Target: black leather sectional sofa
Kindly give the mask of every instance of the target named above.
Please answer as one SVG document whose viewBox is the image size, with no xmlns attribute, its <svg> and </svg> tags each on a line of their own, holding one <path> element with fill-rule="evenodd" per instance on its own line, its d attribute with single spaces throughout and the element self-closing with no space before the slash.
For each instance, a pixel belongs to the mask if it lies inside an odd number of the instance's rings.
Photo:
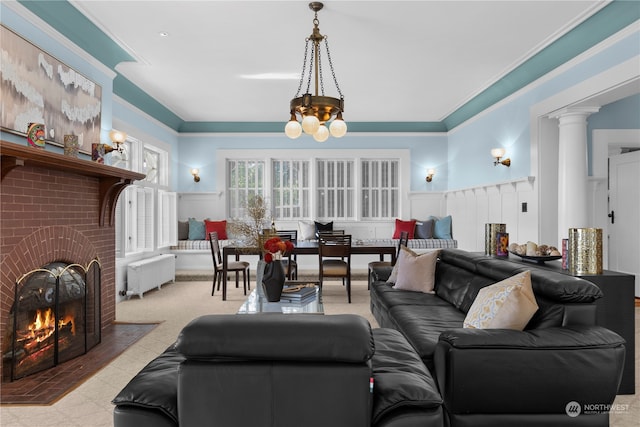
<svg viewBox="0 0 640 427">
<path fill-rule="evenodd" d="M 381 327 L 398 330 L 406 337 L 436 380 L 441 395 L 447 424 L 453 426 L 607 426 L 609 418 L 607 408 L 614 400 L 621 378 L 624 359 L 624 340 L 612 331 L 595 325 L 596 308 L 594 302 L 603 295 L 600 289 L 589 281 L 543 269 L 456 249 L 440 250 L 435 272 L 435 294 L 396 290 L 387 281 L 391 268 L 376 269 L 372 274 L 371 293 L 371 311 Z M 510 277 L 530 269 L 533 290 L 539 308 L 523 331 L 500 329 L 462 329 L 465 316 L 481 288 Z M 600 408 L 592 412 L 588 408 Z"/>
<path fill-rule="evenodd" d="M 608 426 L 607 406 L 613 402 L 622 373 L 625 341 L 616 334 L 595 324 L 595 300 L 603 295 L 593 283 L 581 279 L 531 268 L 532 283 L 539 309 L 523 331 L 500 329 L 462 329 L 465 314 L 481 288 L 525 270 L 521 265 L 458 250 L 442 250 L 437 264 L 435 294 L 397 290 L 385 282 L 391 269 L 375 269 L 371 285 L 371 310 L 382 328 L 372 329 L 366 320 L 356 315 L 214 315 L 197 318 L 182 331 L 175 344 L 139 372 L 115 398 L 114 427 L 189 427 L 193 426 L 264 427 L 331 427 L 560 426 Z"/>
<path fill-rule="evenodd" d="M 367 319 L 354 315 L 269 314 L 265 315 L 213 315 L 197 318 L 184 328 L 175 344 L 141 370 L 115 398 L 114 427 L 272 427 L 405 427 L 409 426 L 442 427 L 444 422 L 441 398 L 434 381 L 417 354 L 399 332 L 391 329 L 371 329 Z"/>
</svg>

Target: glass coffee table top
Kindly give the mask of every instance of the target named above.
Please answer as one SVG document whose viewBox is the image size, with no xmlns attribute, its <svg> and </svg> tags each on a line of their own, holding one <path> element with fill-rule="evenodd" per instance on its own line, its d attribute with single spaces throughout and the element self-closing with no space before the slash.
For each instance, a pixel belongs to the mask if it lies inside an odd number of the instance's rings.
<svg viewBox="0 0 640 427">
<path fill-rule="evenodd" d="M 254 288 L 251 292 L 247 299 L 238 310 L 237 314 L 281 313 L 295 313 L 324 314 L 322 299 L 322 295 L 318 281 L 287 281 L 284 287 L 303 285 L 312 285 L 314 290 L 310 295 L 300 300 L 296 298 L 288 297 L 284 291 L 280 301 L 276 302 L 268 302 L 263 293 Z"/>
</svg>

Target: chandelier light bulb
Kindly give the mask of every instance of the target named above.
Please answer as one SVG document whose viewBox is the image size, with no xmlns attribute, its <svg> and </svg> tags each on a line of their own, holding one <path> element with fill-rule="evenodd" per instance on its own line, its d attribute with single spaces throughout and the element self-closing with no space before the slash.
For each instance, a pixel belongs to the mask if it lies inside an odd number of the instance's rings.
<svg viewBox="0 0 640 427">
<path fill-rule="evenodd" d="M 335 118 L 337 119 L 333 120 L 329 127 L 330 132 L 333 137 L 339 138 L 344 136 L 347 132 L 347 126 L 343 119 Z"/>
<path fill-rule="evenodd" d="M 324 142 L 328 139 L 329 135 L 329 129 L 324 125 L 320 125 L 318 129 L 313 135 L 314 140 L 318 142 Z"/>
<path fill-rule="evenodd" d="M 302 123 L 302 128 L 305 133 L 310 135 L 314 135 L 317 131 L 320 126 L 320 123 L 318 118 L 312 115 L 308 115 L 303 118 Z"/>
<path fill-rule="evenodd" d="M 285 135 L 291 139 L 295 139 L 299 137 L 302 133 L 302 127 L 298 121 L 294 120 L 291 120 L 286 124 L 285 129 Z"/>
</svg>

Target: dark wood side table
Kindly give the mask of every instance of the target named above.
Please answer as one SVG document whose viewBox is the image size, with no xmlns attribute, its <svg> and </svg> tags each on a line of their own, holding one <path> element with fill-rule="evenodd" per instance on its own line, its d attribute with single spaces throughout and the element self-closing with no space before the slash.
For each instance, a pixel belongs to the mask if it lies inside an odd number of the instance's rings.
<svg viewBox="0 0 640 427">
<path fill-rule="evenodd" d="M 553 261 L 542 264 L 536 264 L 521 260 L 514 256 L 510 256 L 508 260 L 530 267 L 552 270 L 564 274 L 579 277 L 595 284 L 603 291 L 604 297 L 596 301 L 597 311 L 597 324 L 617 333 L 626 340 L 626 351 L 623 375 L 618 394 L 635 394 L 635 299 L 634 276 L 629 274 L 614 271 L 604 270 L 602 274 L 596 275 L 580 275 L 572 274 L 567 270 L 563 270 L 560 261 Z"/>
</svg>

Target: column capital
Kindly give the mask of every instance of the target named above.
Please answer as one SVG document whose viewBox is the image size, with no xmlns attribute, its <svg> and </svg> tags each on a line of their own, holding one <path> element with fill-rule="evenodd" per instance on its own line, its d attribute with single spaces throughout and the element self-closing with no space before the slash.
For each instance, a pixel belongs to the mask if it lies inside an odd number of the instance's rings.
<svg viewBox="0 0 640 427">
<path fill-rule="evenodd" d="M 547 116 L 554 119 L 560 119 L 565 117 L 576 116 L 581 116 L 585 118 L 594 113 L 598 112 L 600 108 L 599 106 L 587 106 L 579 107 L 567 107 L 554 111 Z"/>
</svg>

